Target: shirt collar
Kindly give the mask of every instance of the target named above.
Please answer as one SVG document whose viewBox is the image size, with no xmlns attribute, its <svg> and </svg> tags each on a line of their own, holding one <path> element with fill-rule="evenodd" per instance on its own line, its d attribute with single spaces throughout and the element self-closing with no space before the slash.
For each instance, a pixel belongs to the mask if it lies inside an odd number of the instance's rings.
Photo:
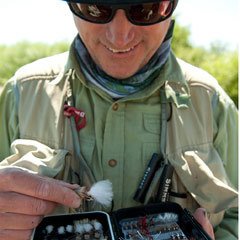
<svg viewBox="0 0 240 240">
<path fill-rule="evenodd" d="M 164 103 L 173 102 L 177 107 L 178 108 L 187 108 L 189 105 L 190 93 L 188 85 L 185 77 L 183 74 L 177 59 L 173 53 L 171 53 L 168 61 L 161 72 L 159 77 L 165 79 L 165 84 L 163 88 L 161 90 L 161 101 Z"/>
</svg>

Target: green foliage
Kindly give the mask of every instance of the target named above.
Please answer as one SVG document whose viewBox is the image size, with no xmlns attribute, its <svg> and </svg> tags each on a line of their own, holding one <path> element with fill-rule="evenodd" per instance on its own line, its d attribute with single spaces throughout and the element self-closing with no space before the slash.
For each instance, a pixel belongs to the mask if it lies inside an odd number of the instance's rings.
<svg viewBox="0 0 240 240">
<path fill-rule="evenodd" d="M 212 44 L 211 48 L 209 49 L 193 45 L 190 40 L 191 33 L 189 27 L 176 25 L 175 23 L 174 36 L 172 44 L 172 48 L 176 55 L 178 57 L 196 66 L 206 70 L 218 80 L 220 84 L 233 100 L 238 107 L 238 55 L 237 51 L 228 51 L 226 46 L 219 42 Z M 53 44 L 52 45 L 40 43 L 31 43 L 24 41 L 11 46 L 0 45 L 0 85 L 3 85 L 14 73 L 19 67 L 35 60 L 41 58 L 63 52 L 68 50 L 70 44 L 66 42 L 62 42 Z"/>
<path fill-rule="evenodd" d="M 179 51 L 180 53 L 182 49 L 186 50 L 190 50 L 192 49 L 192 45 L 190 41 L 190 35 L 191 35 L 190 31 L 188 27 L 182 27 L 175 23 L 174 30 L 172 45 L 172 50 L 173 48 L 174 53 L 178 55 Z"/>
<path fill-rule="evenodd" d="M 237 107 L 238 105 L 238 56 L 237 51 L 235 52 L 226 52 L 222 54 L 211 54 L 206 61 L 202 62 L 200 66 L 201 67 L 206 70 L 215 77 L 223 88 L 233 100 L 235 103 Z"/>
<path fill-rule="evenodd" d="M 219 83 L 232 99 L 237 107 L 238 105 L 238 54 L 237 50 L 233 51 L 229 51 L 226 46 L 219 42 L 213 43 L 209 50 L 202 47 L 196 47 L 191 44 L 190 40 L 190 33 L 187 27 L 181 27 L 176 24 L 172 46 L 173 50 L 177 56 L 185 61 L 205 70 L 218 80 Z"/>
<path fill-rule="evenodd" d="M 65 42 L 62 42 L 51 45 L 46 44 L 42 43 L 32 43 L 25 41 L 23 41 L 11 46 L 6 46 L 4 45 L 0 46 L 0 85 L 2 85 L 11 77 L 12 77 L 16 70 L 20 67 L 26 64 L 34 61 L 38 59 L 66 51 L 67 51 L 69 47 L 69 43 Z"/>
</svg>

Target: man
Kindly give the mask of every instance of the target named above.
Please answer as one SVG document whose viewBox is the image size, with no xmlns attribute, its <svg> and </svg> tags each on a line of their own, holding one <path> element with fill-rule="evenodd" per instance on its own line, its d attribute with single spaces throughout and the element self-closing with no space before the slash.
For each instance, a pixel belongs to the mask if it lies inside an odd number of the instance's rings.
<svg viewBox="0 0 240 240">
<path fill-rule="evenodd" d="M 237 239 L 237 193 L 237 138 L 236 133 L 237 123 L 236 116 L 237 112 L 232 102 L 213 78 L 206 73 L 176 58 L 170 50 L 173 26 L 170 18 L 177 4 L 177 0 L 168 0 L 153 3 L 139 0 L 125 1 L 68 1 L 79 35 L 74 41 L 69 52 L 35 62 L 20 69 L 5 87 L 0 100 L 1 117 L 0 122 L 1 169 L 0 174 L 0 239 L 28 239 L 34 227 L 38 225 L 44 215 L 57 211 L 68 212 L 70 208 L 77 208 L 82 202 L 73 190 L 78 186 L 66 182 L 90 185 L 95 181 L 109 178 L 113 185 L 114 195 L 114 209 L 133 206 L 140 204 L 133 199 L 139 184 L 153 153 L 161 154 L 164 164 L 174 166 L 170 199 L 189 209 L 213 239 Z M 92 209 L 83 205 L 84 210 Z"/>
</svg>

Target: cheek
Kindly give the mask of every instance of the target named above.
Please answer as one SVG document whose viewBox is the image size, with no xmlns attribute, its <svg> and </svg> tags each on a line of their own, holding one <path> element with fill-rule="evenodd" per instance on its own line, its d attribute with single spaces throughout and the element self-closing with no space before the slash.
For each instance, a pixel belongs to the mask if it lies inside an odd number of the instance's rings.
<svg viewBox="0 0 240 240">
<path fill-rule="evenodd" d="M 94 33 L 100 32 L 94 28 L 97 28 L 96 24 L 93 24 L 83 20 L 75 16 L 74 15 L 74 19 L 75 25 L 80 36 L 82 40 L 86 42 L 96 38 L 94 37 L 98 35 Z"/>
<path fill-rule="evenodd" d="M 161 22 L 157 24 L 149 26 L 144 27 L 145 32 L 145 36 L 150 40 L 148 41 L 157 42 L 161 43 L 164 39 L 165 35 L 166 36 L 168 29 L 170 25 L 171 20 L 170 18 L 162 22 Z"/>
<path fill-rule="evenodd" d="M 79 18 L 74 16 L 74 21 L 81 39 L 84 44 L 88 50 L 89 53 L 95 62 L 96 64 L 100 65 L 101 61 L 102 62 L 101 58 L 104 58 L 102 52 L 99 42 L 100 36 L 102 36 L 102 30 L 100 25 L 90 23 L 80 19 Z"/>
<path fill-rule="evenodd" d="M 97 24 L 95 24 L 82 20 L 77 17 L 74 16 L 74 21 L 81 39 L 89 51 L 91 53 L 95 51 L 97 46 L 99 43 L 100 38 L 104 33 L 102 28 L 101 25 Z"/>
<path fill-rule="evenodd" d="M 145 47 L 146 51 L 153 55 L 155 52 L 159 47 L 163 41 L 166 34 L 168 30 L 169 24 L 164 22 L 165 23 L 161 23 L 154 25 L 146 27 L 144 27 L 143 32 L 144 33 L 143 38 L 144 39 L 143 42 L 145 43 Z"/>
<path fill-rule="evenodd" d="M 81 38 L 82 39 L 88 38 L 87 37 L 88 33 L 86 24 L 82 21 L 84 20 L 79 19 L 78 17 L 74 16 L 74 21 L 79 34 Z"/>
</svg>

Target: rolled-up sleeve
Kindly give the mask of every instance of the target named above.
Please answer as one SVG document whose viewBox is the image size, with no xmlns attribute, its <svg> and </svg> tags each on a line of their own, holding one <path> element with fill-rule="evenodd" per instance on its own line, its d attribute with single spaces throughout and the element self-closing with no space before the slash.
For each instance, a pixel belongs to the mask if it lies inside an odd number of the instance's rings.
<svg viewBox="0 0 240 240">
<path fill-rule="evenodd" d="M 234 104 L 224 91 L 220 89 L 218 97 L 216 104 L 214 115 L 214 128 L 215 132 L 214 145 L 222 159 L 226 172 L 230 181 L 237 190 L 238 188 L 238 110 Z M 238 208 L 232 208 L 225 212 L 224 218 L 220 224 L 215 229 L 215 236 L 216 240 L 231 240 L 238 239 Z"/>
<path fill-rule="evenodd" d="M 11 151 L 11 144 L 15 139 L 19 138 L 19 129 L 18 118 L 17 97 L 17 89 L 14 83 L 14 79 L 11 79 L 4 87 L 4 88 L 0 96 L 0 161 L 1 161 L 7 157 L 12 154 Z"/>
</svg>

